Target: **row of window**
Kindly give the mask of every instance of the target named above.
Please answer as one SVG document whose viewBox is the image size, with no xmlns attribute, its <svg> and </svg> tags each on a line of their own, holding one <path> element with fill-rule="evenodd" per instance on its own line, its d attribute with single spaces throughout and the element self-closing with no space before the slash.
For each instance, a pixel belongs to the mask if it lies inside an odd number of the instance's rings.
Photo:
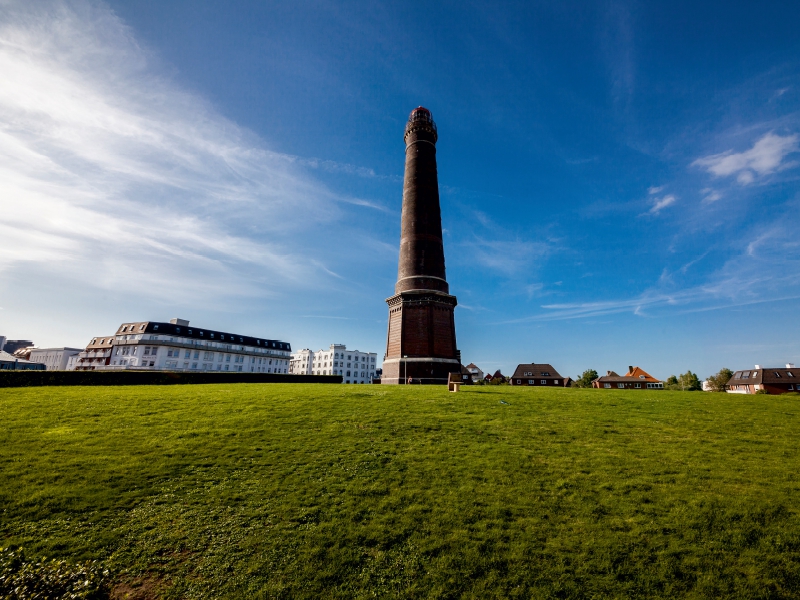
<svg viewBox="0 0 800 600">
<path fill-rule="evenodd" d="M 744 371 L 733 376 L 736 379 L 742 379 L 755 378 L 758 374 L 758 370 L 752 371 Z M 777 371 L 773 371 L 775 378 L 782 378 L 781 373 Z M 790 371 L 786 371 L 787 377 L 794 378 L 794 374 Z"/>
<path fill-rule="evenodd" d="M 285 349 L 285 344 L 278 342 L 274 342 L 264 341 L 263 345 L 267 347 Z M 226 335 L 228 340 L 235 341 L 237 336 L 231 334 L 219 334 L 219 339 L 226 340 Z M 132 332 L 135 330 L 135 325 L 131 325 L 129 326 L 123 326 L 119 333 Z M 138 329 L 141 333 L 145 328 L 145 324 L 141 324 Z M 216 334 L 212 332 L 209 335 L 210 339 L 215 339 Z M 244 338 L 238 335 L 238 340 L 240 343 L 244 343 Z M 181 328 L 176 326 L 175 331 L 179 335 L 181 332 Z M 152 330 L 156 331 L 159 329 L 159 325 L 154 325 Z M 191 329 L 187 329 L 188 335 L 193 335 L 193 330 Z M 262 342 L 259 338 L 256 341 L 257 345 L 261 346 Z M 199 336 L 204 336 L 204 331 L 198 330 Z"/>
<path fill-rule="evenodd" d="M 523 376 L 530 377 L 534 376 L 534 373 L 532 372 L 525 372 Z M 550 376 L 550 372 L 542 372 L 541 371 L 540 376 L 548 377 Z"/>
</svg>

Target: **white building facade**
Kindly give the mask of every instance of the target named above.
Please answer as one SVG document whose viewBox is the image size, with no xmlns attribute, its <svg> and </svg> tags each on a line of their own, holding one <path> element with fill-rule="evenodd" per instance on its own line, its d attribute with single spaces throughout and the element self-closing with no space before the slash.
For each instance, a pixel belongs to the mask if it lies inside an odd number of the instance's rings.
<svg viewBox="0 0 800 600">
<path fill-rule="evenodd" d="M 356 350 L 348 350 L 344 344 L 332 344 L 329 349 L 313 352 L 311 358 L 311 374 L 318 375 L 341 375 L 344 383 L 364 384 L 370 383 L 375 376 L 377 357 L 377 353 L 363 352 Z"/>
<path fill-rule="evenodd" d="M 62 347 L 64 348 L 45 348 L 41 349 L 37 348 L 32 349 L 30 355 L 30 362 L 41 363 L 46 364 L 46 370 L 66 370 L 69 363 L 70 357 L 78 355 L 82 350 L 75 348 Z"/>
<path fill-rule="evenodd" d="M 147 370 L 244 372 L 263 373 L 289 373 L 291 345 L 283 341 L 256 338 L 190 326 L 189 321 L 181 319 L 172 319 L 169 323 L 157 322 L 138 322 L 122 324 L 114 336 L 113 347 L 108 365 L 95 367 L 96 370 L 115 370 L 124 369 Z"/>
<path fill-rule="evenodd" d="M 306 375 L 312 374 L 312 364 L 314 353 L 308 349 L 303 349 L 291 355 L 289 374 Z"/>
</svg>

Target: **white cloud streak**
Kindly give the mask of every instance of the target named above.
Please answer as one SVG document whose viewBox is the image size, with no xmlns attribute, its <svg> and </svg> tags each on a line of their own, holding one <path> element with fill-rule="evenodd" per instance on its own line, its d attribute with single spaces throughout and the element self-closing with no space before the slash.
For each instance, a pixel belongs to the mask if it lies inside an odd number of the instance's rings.
<svg viewBox="0 0 800 600">
<path fill-rule="evenodd" d="M 59 271 L 59 275 L 108 289 L 141 289 L 143 277 L 154 287 L 165 286 L 190 292 L 263 293 L 257 279 L 270 279 L 302 286 L 318 268 L 291 248 L 290 236 L 339 217 L 341 201 L 369 206 L 367 201 L 339 198 L 309 176 L 297 158 L 270 151 L 261 140 L 222 117 L 201 98 L 162 76 L 152 56 L 138 45 L 130 30 L 103 4 L 55 2 L 0 2 L 0 199 L 4 208 L 0 231 L 5 250 L 0 255 L 0 273 L 25 263 Z M 345 164 L 343 171 L 369 177 L 370 173 Z M 214 285 L 203 284 L 211 274 L 219 277 Z M 339 168 L 334 163 L 314 165 L 326 169 Z"/>
<path fill-rule="evenodd" d="M 648 212 L 652 215 L 656 215 L 660 213 L 663 209 L 675 203 L 676 199 L 675 196 L 670 194 L 671 195 L 666 195 L 660 198 L 655 198 L 653 205 Z"/>
<path fill-rule="evenodd" d="M 738 183 L 745 185 L 752 183 L 758 178 L 763 177 L 776 171 L 796 165 L 796 163 L 785 163 L 784 159 L 790 154 L 800 151 L 797 134 L 782 136 L 769 132 L 756 141 L 751 149 L 737 153 L 730 150 L 720 154 L 712 155 L 695 160 L 691 165 L 703 168 L 716 177 L 727 177 L 735 175 Z"/>
</svg>

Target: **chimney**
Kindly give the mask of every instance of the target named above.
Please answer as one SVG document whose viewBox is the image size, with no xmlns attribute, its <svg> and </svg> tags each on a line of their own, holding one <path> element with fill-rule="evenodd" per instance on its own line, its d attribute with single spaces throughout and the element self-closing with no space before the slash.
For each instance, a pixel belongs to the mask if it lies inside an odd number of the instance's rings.
<svg viewBox="0 0 800 600">
<path fill-rule="evenodd" d="M 607 376 L 611 376 L 612 375 L 612 371 L 608 370 L 610 371 L 607 371 Z"/>
<path fill-rule="evenodd" d="M 633 366 L 629 366 L 628 369 L 628 373 L 632 373 L 634 368 Z"/>
<path fill-rule="evenodd" d="M 753 367 L 757 370 L 761 369 L 761 365 L 756 364 L 756 365 Z"/>
<path fill-rule="evenodd" d="M 172 318 L 174 319 L 170 319 L 170 323 L 173 324 L 180 326 L 184 326 L 184 327 L 189 325 L 189 320 L 182 319 L 178 318 Z"/>
<path fill-rule="evenodd" d="M 795 364 L 793 363 L 787 363 L 786 366 L 786 368 L 795 368 Z"/>
</svg>

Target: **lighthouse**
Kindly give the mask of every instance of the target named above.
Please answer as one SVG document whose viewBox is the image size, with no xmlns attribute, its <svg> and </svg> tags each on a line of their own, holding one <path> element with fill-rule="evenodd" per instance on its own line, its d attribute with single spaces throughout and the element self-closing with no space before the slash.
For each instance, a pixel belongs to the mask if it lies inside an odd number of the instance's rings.
<svg viewBox="0 0 800 600">
<path fill-rule="evenodd" d="M 389 307 L 389 318 L 386 353 L 384 357 L 382 383 L 389 384 L 419 383 L 426 384 L 446 384 L 450 373 L 461 371 L 460 357 L 456 344 L 454 310 L 457 303 L 456 297 L 450 294 L 446 277 L 436 157 L 437 128 L 430 111 L 422 106 L 412 110 L 405 128 L 404 139 L 406 148 L 398 274 L 394 295 L 386 300 Z"/>
</svg>

